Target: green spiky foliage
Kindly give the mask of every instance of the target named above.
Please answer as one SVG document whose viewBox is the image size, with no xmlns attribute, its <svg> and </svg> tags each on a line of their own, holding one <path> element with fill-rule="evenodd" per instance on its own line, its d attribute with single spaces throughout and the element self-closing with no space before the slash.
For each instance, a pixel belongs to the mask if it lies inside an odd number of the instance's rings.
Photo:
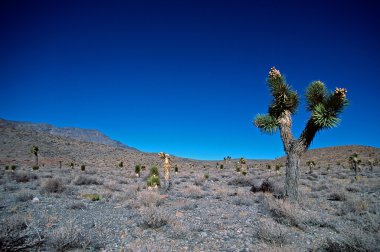
<svg viewBox="0 0 380 252">
<path fill-rule="evenodd" d="M 348 104 L 346 97 L 347 90 L 343 88 L 336 88 L 334 92 L 329 92 L 321 81 L 314 81 L 307 87 L 305 96 L 306 98 L 306 109 L 310 112 L 310 116 L 303 131 L 298 139 L 293 136 L 291 128 L 292 124 L 292 117 L 298 109 L 299 101 L 299 96 L 286 81 L 283 75 L 276 68 L 272 67 L 269 72 L 267 82 L 269 90 L 273 99 L 269 105 L 267 114 L 258 114 L 253 121 L 254 125 L 260 129 L 262 133 L 272 134 L 279 131 L 282 139 L 284 150 L 287 155 L 285 190 L 285 197 L 292 201 L 298 201 L 298 186 L 300 158 L 309 147 L 317 132 L 323 129 L 336 127 L 340 121 L 339 116 Z"/>
<path fill-rule="evenodd" d="M 148 187 L 152 187 L 159 186 L 160 184 L 160 180 L 158 176 L 154 174 L 148 177 L 146 182 Z"/>
<path fill-rule="evenodd" d="M 242 164 L 246 164 L 246 161 L 243 157 L 239 159 L 239 163 Z"/>
<path fill-rule="evenodd" d="M 137 176 L 140 176 L 141 168 L 140 164 L 139 164 L 135 166 L 135 174 L 137 174 Z"/>
<path fill-rule="evenodd" d="M 155 166 L 154 166 L 150 168 L 150 176 L 154 175 L 159 176 L 159 171 L 157 167 Z"/>
</svg>

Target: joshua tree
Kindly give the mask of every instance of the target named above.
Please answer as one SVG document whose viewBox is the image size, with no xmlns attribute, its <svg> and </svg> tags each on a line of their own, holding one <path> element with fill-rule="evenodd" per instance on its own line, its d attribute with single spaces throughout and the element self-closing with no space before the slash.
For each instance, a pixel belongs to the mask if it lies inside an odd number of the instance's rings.
<svg viewBox="0 0 380 252">
<path fill-rule="evenodd" d="M 309 174 L 313 173 L 312 172 L 312 169 L 315 165 L 315 161 L 311 160 L 308 160 L 306 163 L 306 164 L 309 168 Z"/>
<path fill-rule="evenodd" d="M 254 125 L 259 128 L 262 132 L 272 134 L 279 129 L 285 152 L 287 156 L 286 165 L 285 198 L 294 202 L 298 201 L 298 189 L 300 162 L 300 158 L 307 150 L 317 132 L 323 129 L 336 127 L 339 122 L 339 116 L 348 102 L 346 95 L 347 90 L 343 88 L 337 88 L 331 93 L 327 91 L 324 84 L 320 81 L 315 81 L 310 84 L 306 90 L 307 110 L 310 111 L 311 115 L 306 124 L 305 128 L 298 139 L 294 137 L 291 130 L 292 122 L 292 115 L 296 112 L 299 102 L 298 94 L 286 83 L 285 79 L 278 70 L 273 67 L 271 67 L 267 81 L 273 100 L 268 109 L 268 114 L 262 115 L 257 115 L 254 120 Z"/>
<path fill-rule="evenodd" d="M 33 145 L 31 149 L 31 153 L 34 154 L 35 158 L 35 166 L 38 166 L 38 153 L 39 149 L 38 146 L 34 145 Z"/>
<path fill-rule="evenodd" d="M 373 171 L 374 166 L 377 166 L 378 164 L 378 160 L 376 159 L 369 159 L 367 162 L 368 166 L 369 164 L 370 170 L 371 171 Z"/>
<path fill-rule="evenodd" d="M 159 155 L 160 158 L 164 160 L 163 169 L 164 167 L 164 172 L 165 186 L 165 190 L 168 190 L 170 186 L 170 171 L 171 167 L 170 162 L 170 155 L 163 152 L 160 152 Z"/>
<path fill-rule="evenodd" d="M 355 179 L 358 180 L 359 180 L 358 172 L 360 171 L 360 165 L 358 165 L 362 162 L 361 161 L 358 157 L 358 154 L 357 153 L 353 153 L 349 158 L 349 163 L 351 167 L 352 171 L 353 169 L 355 173 Z"/>
</svg>

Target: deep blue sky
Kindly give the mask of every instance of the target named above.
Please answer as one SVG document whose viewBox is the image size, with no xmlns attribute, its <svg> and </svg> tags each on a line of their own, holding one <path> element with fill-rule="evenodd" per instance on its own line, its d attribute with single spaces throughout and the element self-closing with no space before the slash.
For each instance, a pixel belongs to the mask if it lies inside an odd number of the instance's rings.
<svg viewBox="0 0 380 252">
<path fill-rule="evenodd" d="M 320 132 L 314 140 L 312 148 L 340 145 L 360 144 L 380 147 L 379 119 L 380 27 L 380 8 L 374 1 L 216 1 L 35 1 L 1 0 L 0 5 L 0 117 L 11 120 L 51 123 L 58 126 L 70 126 L 99 129 L 111 137 L 143 151 L 154 152 L 164 151 L 179 156 L 202 159 L 221 159 L 225 156 L 253 158 L 275 158 L 284 154 L 280 137 L 263 135 L 251 124 L 256 113 L 265 113 L 271 99 L 265 81 L 270 67 L 275 66 L 286 76 L 289 83 L 302 95 L 307 85 L 314 80 L 323 80 L 331 91 L 337 86 L 347 88 L 350 105 L 343 114 L 341 125 L 337 128 Z M 303 102 L 294 120 L 294 133 L 298 137 L 308 118 Z"/>
</svg>

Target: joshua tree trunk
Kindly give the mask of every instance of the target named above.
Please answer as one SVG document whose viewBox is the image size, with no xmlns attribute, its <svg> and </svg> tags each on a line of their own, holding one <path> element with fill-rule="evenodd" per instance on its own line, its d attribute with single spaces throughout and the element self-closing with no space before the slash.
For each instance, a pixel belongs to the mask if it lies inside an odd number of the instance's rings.
<svg viewBox="0 0 380 252">
<path fill-rule="evenodd" d="M 296 153 L 289 153 L 287 156 L 286 166 L 286 170 L 285 191 L 285 197 L 289 199 L 291 201 L 298 201 L 298 188 L 299 174 L 300 156 Z"/>
<path fill-rule="evenodd" d="M 38 166 L 38 155 L 36 153 L 35 158 L 35 166 Z"/>
</svg>

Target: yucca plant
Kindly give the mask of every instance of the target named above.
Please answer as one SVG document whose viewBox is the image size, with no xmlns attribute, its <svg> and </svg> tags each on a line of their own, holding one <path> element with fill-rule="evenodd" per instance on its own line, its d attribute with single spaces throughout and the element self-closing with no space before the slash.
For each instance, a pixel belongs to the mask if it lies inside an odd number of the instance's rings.
<svg viewBox="0 0 380 252">
<path fill-rule="evenodd" d="M 38 153 L 39 149 L 38 146 L 34 145 L 33 145 L 31 149 L 31 153 L 35 156 L 35 166 L 38 166 Z"/>
<path fill-rule="evenodd" d="M 141 170 L 141 166 L 139 164 L 135 166 L 135 173 L 138 178 L 140 175 Z"/>
<path fill-rule="evenodd" d="M 313 160 L 308 160 L 306 163 L 306 164 L 309 168 L 309 174 L 313 173 L 312 172 L 312 170 L 315 165 L 315 161 Z"/>
<path fill-rule="evenodd" d="M 287 156 L 286 165 L 285 191 L 284 196 L 289 200 L 294 202 L 298 201 L 298 188 L 300 164 L 300 158 L 307 150 L 311 144 L 317 132 L 323 129 L 333 128 L 339 124 L 339 116 L 343 111 L 348 102 L 346 95 L 347 90 L 343 88 L 336 88 L 334 92 L 329 92 L 321 81 L 314 81 L 307 87 L 306 92 L 307 109 L 311 114 L 306 124 L 305 128 L 297 140 L 291 131 L 292 121 L 292 116 L 297 110 L 299 103 L 299 96 L 286 81 L 283 75 L 276 68 L 272 67 L 269 72 L 267 81 L 270 92 L 273 97 L 272 103 L 269 106 L 267 114 L 258 114 L 252 123 L 264 133 L 272 134 L 279 130 L 285 152 Z"/>
</svg>

